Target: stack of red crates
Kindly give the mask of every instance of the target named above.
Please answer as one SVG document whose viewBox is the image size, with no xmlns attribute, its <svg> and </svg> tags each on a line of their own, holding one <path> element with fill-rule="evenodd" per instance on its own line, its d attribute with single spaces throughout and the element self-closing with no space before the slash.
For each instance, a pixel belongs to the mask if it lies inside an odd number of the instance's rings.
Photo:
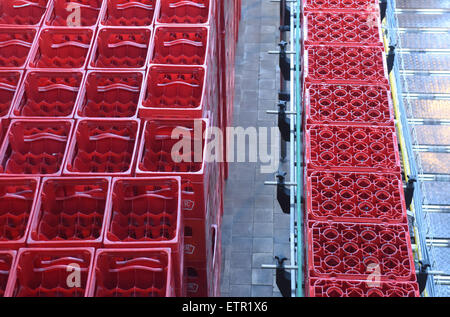
<svg viewBox="0 0 450 317">
<path fill-rule="evenodd" d="M 378 1 L 372 0 L 304 0 L 304 91 L 306 184 L 305 233 L 307 241 L 306 294 L 312 297 L 362 297 L 419 296 L 416 279 L 402 183 L 398 146 L 383 47 Z"/>
<path fill-rule="evenodd" d="M 220 248 L 224 169 L 222 163 L 210 163 L 205 159 L 207 134 L 211 127 L 224 127 L 233 104 L 225 100 L 232 91 L 233 60 L 225 57 L 227 51 L 235 51 L 240 1 L 229 1 L 230 12 L 222 10 L 222 0 L 181 0 L 31 0 L 19 7 L 14 0 L 4 0 L 0 5 L 0 158 L 0 296 L 219 296 L 221 255 Z M 170 138 L 174 129 L 190 134 L 193 152 L 183 154 L 196 159 L 190 162 L 172 160 L 172 148 L 177 141 Z M 68 275 L 74 272 L 81 273 L 78 285 L 68 285 Z M 223 43 L 222 37 L 233 37 L 233 43 Z"/>
</svg>

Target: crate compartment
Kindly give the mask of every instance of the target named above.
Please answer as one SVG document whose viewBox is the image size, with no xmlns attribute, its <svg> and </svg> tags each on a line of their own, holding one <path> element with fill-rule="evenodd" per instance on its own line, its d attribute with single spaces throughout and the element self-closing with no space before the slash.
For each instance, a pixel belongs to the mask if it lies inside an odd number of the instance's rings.
<svg viewBox="0 0 450 317">
<path fill-rule="evenodd" d="M 138 28 L 132 29 L 128 28 L 101 28 L 98 32 L 90 63 L 90 68 L 116 68 L 125 69 L 129 68 L 134 69 L 144 69 L 146 65 L 149 45 L 151 35 L 151 31 L 146 28 Z"/>
<path fill-rule="evenodd" d="M 388 84 L 387 73 L 385 62 L 383 47 L 366 47 L 362 46 L 348 47 L 340 47 L 316 45 L 307 47 L 305 55 L 305 80 L 308 82 L 333 83 L 341 83 L 344 81 L 349 81 L 349 83 L 365 83 Z"/>
<path fill-rule="evenodd" d="M 67 159 L 65 170 L 65 174 L 78 175 L 87 175 L 91 174 L 104 175 L 111 175 L 118 176 L 131 174 L 136 149 L 136 145 L 139 131 L 139 121 L 135 120 L 108 120 L 82 120 L 78 122 L 71 144 Z"/>
<path fill-rule="evenodd" d="M 372 282 L 365 280 L 358 281 L 330 279 L 319 279 L 313 278 L 308 281 L 307 291 L 309 297 L 420 297 L 417 283 L 382 282 Z"/>
<path fill-rule="evenodd" d="M 339 221 L 365 222 L 369 221 L 375 223 L 407 223 L 406 210 L 401 177 L 396 175 L 379 173 L 355 173 L 311 172 L 306 179 L 307 205 L 306 207 L 308 220 L 317 220 L 324 221 L 328 220 Z"/>
<path fill-rule="evenodd" d="M 351 44 L 377 46 L 383 46 L 380 23 L 380 19 L 377 12 L 367 13 L 343 13 L 321 12 L 307 12 L 305 15 L 305 44 L 337 44 L 335 45 Z"/>
<path fill-rule="evenodd" d="M 51 247 L 97 246 L 101 245 L 105 228 L 107 208 L 107 202 L 110 182 L 108 178 L 65 178 L 46 178 L 42 184 L 28 240 L 28 244 L 34 246 Z"/>
<path fill-rule="evenodd" d="M 306 84 L 305 99 L 305 112 L 307 124 L 319 123 L 317 124 L 334 123 L 353 125 L 363 124 L 370 125 L 379 125 L 394 126 L 394 117 L 393 108 L 388 87 L 383 85 L 344 85 Z"/>
<path fill-rule="evenodd" d="M 306 161 L 308 168 L 315 170 L 355 171 L 366 171 L 371 172 L 378 171 L 393 172 L 400 173 L 400 162 L 397 144 L 397 139 L 395 133 L 395 129 L 390 127 L 364 126 L 360 127 L 350 126 L 312 125 L 307 127 L 305 151 Z"/>
<path fill-rule="evenodd" d="M 193 24 L 201 24 L 209 22 L 210 8 L 210 0 L 195 0 L 189 1 L 167 0 L 161 0 L 160 4 L 158 20 L 159 23 L 170 23 Z"/>
<path fill-rule="evenodd" d="M 0 68 L 24 68 L 25 66 L 37 32 L 37 29 L 31 28 L 0 28 Z"/>
<path fill-rule="evenodd" d="M 11 115 L 13 117 L 54 117 L 73 118 L 75 104 L 81 84 L 83 76 L 83 72 L 52 72 L 32 71 L 27 73 L 21 87 Z"/>
<path fill-rule="evenodd" d="M 155 10 L 156 0 L 108 0 L 106 6 L 103 18 L 100 23 L 104 26 L 126 26 L 130 27 L 137 26 L 148 26 L 152 25 Z"/>
<path fill-rule="evenodd" d="M 172 273 L 172 262 L 170 249 L 99 249 L 96 255 L 92 278 L 89 285 L 89 297 L 171 297 L 175 296 L 174 291 Z"/>
<path fill-rule="evenodd" d="M 104 117 L 117 118 L 133 118 L 137 116 L 138 105 L 142 82 L 144 76 L 144 72 L 112 72 L 94 71 L 88 72 L 82 90 L 76 114 L 77 118 L 89 117 L 96 118 Z"/>
<path fill-rule="evenodd" d="M 30 61 L 29 66 L 33 68 L 84 68 L 86 64 L 93 37 L 94 31 L 90 29 L 70 28 L 43 28 L 41 30 L 39 39 L 33 52 Z"/>
<path fill-rule="evenodd" d="M 50 7 L 45 20 L 45 25 L 49 26 L 76 27 L 91 27 L 96 26 L 100 13 L 102 5 L 102 0 L 53 0 L 53 3 Z M 79 21 L 75 11 L 75 10 L 79 10 Z"/>
<path fill-rule="evenodd" d="M 204 91 L 205 69 L 201 67 L 165 66 L 152 66 L 147 76 L 147 79 L 143 93 L 141 104 L 140 113 L 145 116 L 160 115 L 168 115 L 174 113 L 174 115 L 185 116 L 192 113 L 191 110 L 196 110 L 198 117 L 202 117 L 202 110 Z M 181 110 L 176 112 L 171 110 Z"/>
<path fill-rule="evenodd" d="M 208 40 L 208 29 L 203 27 L 172 27 L 160 26 L 155 30 L 154 46 L 151 64 L 167 64 L 190 65 L 202 65 L 205 63 Z"/>
<path fill-rule="evenodd" d="M 334 222 L 309 222 L 307 230 L 308 242 L 308 273 L 310 277 L 353 279 L 368 279 L 375 270 L 381 281 L 416 281 L 415 269 L 412 255 L 410 237 L 407 225 L 370 224 L 366 223 L 361 224 Z"/>
<path fill-rule="evenodd" d="M 0 118 L 7 118 L 10 112 L 12 105 L 13 100 L 17 92 L 21 79 L 22 75 L 22 71 L 0 71 Z"/>
<path fill-rule="evenodd" d="M 30 226 L 30 219 L 37 197 L 39 179 L 35 178 L 0 178 L 0 248 L 4 248 L 13 249 L 25 246 Z"/>
<path fill-rule="evenodd" d="M 2 0 L 0 4 L 0 26 L 2 25 L 15 26 L 13 25 L 28 26 L 38 26 L 40 25 L 46 11 L 48 4 L 52 1 L 44 0 Z"/>
<path fill-rule="evenodd" d="M 205 121 L 199 121 L 201 125 L 199 125 L 198 133 L 195 133 L 195 120 L 183 120 L 154 120 L 146 122 L 143 134 L 138 166 L 138 172 L 173 173 L 197 173 L 202 171 L 203 165 L 203 151 L 205 143 L 203 136 L 206 126 Z M 172 134 L 174 130 L 191 137 L 185 143 L 191 145 L 189 150 L 187 146 L 182 152 L 180 151 L 172 153 L 175 145 L 181 141 L 178 139 L 172 139 Z M 176 156 L 176 162 L 172 157 Z"/>
<path fill-rule="evenodd" d="M 6 251 L 0 251 L 0 297 L 3 297 L 5 293 L 10 274 L 13 264 L 14 260 L 16 256 L 16 251 L 8 251 L 4 250 Z"/>
<path fill-rule="evenodd" d="M 379 12 L 379 0 L 304 0 L 304 10 L 308 11 L 311 10 L 323 10 L 342 11 L 340 10 L 349 11 L 368 11 Z"/>
<path fill-rule="evenodd" d="M 6 294 L 7 297 L 85 297 L 86 289 L 90 275 L 94 252 L 93 248 L 50 249 L 32 248 L 24 248 L 19 251 Z M 75 270 L 80 273 L 80 286 L 74 285 L 69 285 L 70 274 L 73 274 Z"/>
<path fill-rule="evenodd" d="M 73 122 L 69 120 L 45 121 L 47 120 L 13 120 L 7 133 L 0 152 L 2 159 L 0 167 L 1 174 L 13 176 L 23 176 L 26 174 L 37 176 L 56 176 L 61 174 L 62 168 L 72 129 Z"/>
</svg>

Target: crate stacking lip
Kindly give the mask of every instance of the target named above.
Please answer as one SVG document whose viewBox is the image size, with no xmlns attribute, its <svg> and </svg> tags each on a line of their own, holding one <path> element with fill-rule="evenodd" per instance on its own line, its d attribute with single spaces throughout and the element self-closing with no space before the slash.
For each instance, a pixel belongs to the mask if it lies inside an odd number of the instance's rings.
<svg viewBox="0 0 450 317">
<path fill-rule="evenodd" d="M 156 248 L 152 249 L 99 249 L 96 254 L 92 277 L 89 284 L 89 297 L 171 297 L 175 296 L 172 274 L 172 261 L 170 249 L 162 248 Z"/>
<path fill-rule="evenodd" d="M 159 5 L 157 22 L 164 24 L 205 24 L 209 23 L 211 14 L 212 4 L 210 0 L 193 0 L 189 1 L 167 0 L 160 0 Z"/>
<path fill-rule="evenodd" d="M 84 74 L 82 71 L 75 72 L 61 71 L 28 71 L 17 95 L 17 98 L 11 113 L 11 118 L 44 118 L 48 117 L 55 118 L 72 118 L 75 110 L 75 106 Z"/>
<path fill-rule="evenodd" d="M 108 216 L 108 199 L 110 184 L 110 179 L 106 177 L 102 178 L 95 178 L 91 177 L 81 178 L 57 177 L 59 178 L 47 178 L 43 180 L 35 208 L 28 241 L 28 245 L 35 247 L 101 247 L 103 240 L 106 220 Z"/>
<path fill-rule="evenodd" d="M 88 71 L 83 85 L 81 89 L 80 96 L 75 114 L 75 118 L 79 119 L 86 118 L 137 118 L 138 106 L 142 83 L 144 78 L 144 72 L 137 71 L 133 72 L 121 72 L 101 71 Z"/>
<path fill-rule="evenodd" d="M 11 122 L 0 150 L 0 157 L 3 158 L 0 165 L 0 175 L 7 176 L 59 176 L 61 173 L 70 139 L 72 132 L 73 124 L 73 120 L 58 120 L 16 119 Z"/>
<path fill-rule="evenodd" d="M 135 27 L 149 26 L 153 25 L 155 8 L 157 1 L 155 0 L 106 0 L 104 7 L 102 17 L 100 21 L 101 26 Z"/>
<path fill-rule="evenodd" d="M 5 295 L 5 297 L 86 297 L 87 285 L 90 278 L 91 270 L 95 249 L 93 248 L 23 248 L 18 251 L 17 259 L 14 265 Z M 74 278 L 70 276 L 75 272 L 79 272 L 80 278 Z"/>
</svg>

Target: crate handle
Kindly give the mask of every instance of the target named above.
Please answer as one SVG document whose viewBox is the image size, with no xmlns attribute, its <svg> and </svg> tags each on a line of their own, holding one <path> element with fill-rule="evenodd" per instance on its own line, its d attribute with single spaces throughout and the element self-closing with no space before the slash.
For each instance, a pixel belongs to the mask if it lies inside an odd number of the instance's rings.
<svg viewBox="0 0 450 317">
<path fill-rule="evenodd" d="M 64 142 L 67 141 L 67 138 L 68 137 L 55 135 L 51 133 L 47 133 L 43 132 L 44 133 L 39 133 L 34 135 L 28 136 L 24 136 L 23 140 L 25 141 L 23 142 L 30 142 L 37 141 L 43 139 L 50 139 L 56 141 Z"/>
<path fill-rule="evenodd" d="M 0 196 L 0 199 L 11 198 L 23 200 L 33 200 L 33 198 L 28 198 L 23 196 L 18 193 L 5 193 L 4 195 Z M 33 192 L 31 191 L 25 191 L 31 193 Z"/>
<path fill-rule="evenodd" d="M 142 194 L 137 196 L 129 197 L 124 198 L 125 201 L 132 201 L 137 200 L 141 198 L 156 198 L 166 200 L 171 200 L 175 199 L 172 197 L 168 197 L 161 195 L 153 194 L 149 193 L 145 193 L 147 194 Z"/>
<path fill-rule="evenodd" d="M 140 88 L 141 87 L 137 87 L 124 84 L 120 83 L 115 83 L 117 84 L 113 84 L 105 86 L 98 86 L 97 88 L 97 92 L 105 92 L 116 89 L 120 89 L 132 92 L 139 92 Z"/>
<path fill-rule="evenodd" d="M 130 8 L 140 8 L 148 10 L 152 10 L 153 8 L 153 6 L 151 5 L 147 5 L 142 3 L 136 2 L 127 2 L 129 3 L 118 4 L 117 7 L 118 10 L 124 10 Z"/>
<path fill-rule="evenodd" d="M 163 83 L 158 83 L 157 86 L 160 87 L 170 86 L 179 84 L 180 85 L 184 85 L 189 86 L 195 88 L 197 88 L 201 86 L 197 84 L 194 84 L 182 81 L 171 81 L 173 82 Z"/>
<path fill-rule="evenodd" d="M 16 86 L 7 84 L 5 83 L 0 83 L 0 89 L 5 90 L 12 91 L 13 93 L 16 89 Z"/>
<path fill-rule="evenodd" d="M 202 47 L 204 43 L 187 39 L 178 39 L 172 41 L 164 42 L 164 46 L 167 47 L 183 44 L 185 44 L 198 47 Z"/>
<path fill-rule="evenodd" d="M 73 46 L 81 48 L 88 49 L 90 46 L 90 44 L 86 44 L 74 41 L 68 41 L 63 43 L 53 44 L 52 43 L 51 48 L 55 49 L 64 47 L 69 46 Z"/>
<path fill-rule="evenodd" d="M 79 90 L 79 88 L 78 87 L 74 87 L 62 84 L 54 84 L 50 85 L 37 88 L 39 92 L 45 92 L 58 89 L 71 91 L 74 92 L 78 92 Z"/>
<path fill-rule="evenodd" d="M 202 3 L 198 3 L 191 1 L 181 1 L 174 3 L 170 3 L 169 6 L 171 8 L 176 8 L 184 6 L 191 6 L 199 8 L 206 8 L 206 5 Z"/>
<path fill-rule="evenodd" d="M 91 141 L 98 141 L 111 138 L 126 141 L 131 141 L 131 137 L 126 136 L 122 136 L 112 133 L 103 133 L 101 134 L 89 137 L 90 142 Z"/>
<path fill-rule="evenodd" d="M 132 46 L 137 48 L 146 49 L 147 47 L 147 45 L 145 44 L 138 43 L 130 41 L 121 41 L 121 42 L 110 44 L 108 44 L 108 48 L 116 48 L 124 46 Z"/>
<path fill-rule="evenodd" d="M 14 2 L 16 4 L 13 4 L 13 8 L 21 8 L 29 6 L 33 6 L 44 9 L 47 7 L 45 6 L 43 6 L 33 2 L 25 0 L 19 0 Z"/>
<path fill-rule="evenodd" d="M 14 39 L 13 40 L 9 40 L 0 42 L 0 47 L 4 47 L 12 45 L 17 45 L 30 48 L 33 45 L 30 43 L 22 40 Z"/>
</svg>

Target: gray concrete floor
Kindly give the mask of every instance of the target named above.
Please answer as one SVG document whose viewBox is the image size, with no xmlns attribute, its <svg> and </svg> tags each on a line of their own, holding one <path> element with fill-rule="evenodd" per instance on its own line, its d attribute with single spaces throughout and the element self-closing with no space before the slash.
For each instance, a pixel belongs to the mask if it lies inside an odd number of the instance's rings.
<svg viewBox="0 0 450 317">
<path fill-rule="evenodd" d="M 289 216 L 282 214 L 276 199 L 274 187 L 264 185 L 265 180 L 274 180 L 274 174 L 260 174 L 259 163 L 232 163 L 225 191 L 225 208 L 222 233 L 222 251 L 223 270 L 221 280 L 221 292 L 223 297 L 266 296 L 264 297 L 281 296 L 275 284 L 274 271 L 261 269 L 259 265 L 274 263 L 274 255 L 289 256 Z M 242 17 L 236 61 L 236 91 L 234 121 L 232 125 L 236 127 L 276 127 L 276 115 L 266 114 L 266 110 L 275 110 L 279 85 L 278 55 L 267 55 L 267 51 L 276 49 L 279 37 L 278 27 L 279 21 L 279 13 L 278 4 L 260 0 L 243 0 Z"/>
</svg>

